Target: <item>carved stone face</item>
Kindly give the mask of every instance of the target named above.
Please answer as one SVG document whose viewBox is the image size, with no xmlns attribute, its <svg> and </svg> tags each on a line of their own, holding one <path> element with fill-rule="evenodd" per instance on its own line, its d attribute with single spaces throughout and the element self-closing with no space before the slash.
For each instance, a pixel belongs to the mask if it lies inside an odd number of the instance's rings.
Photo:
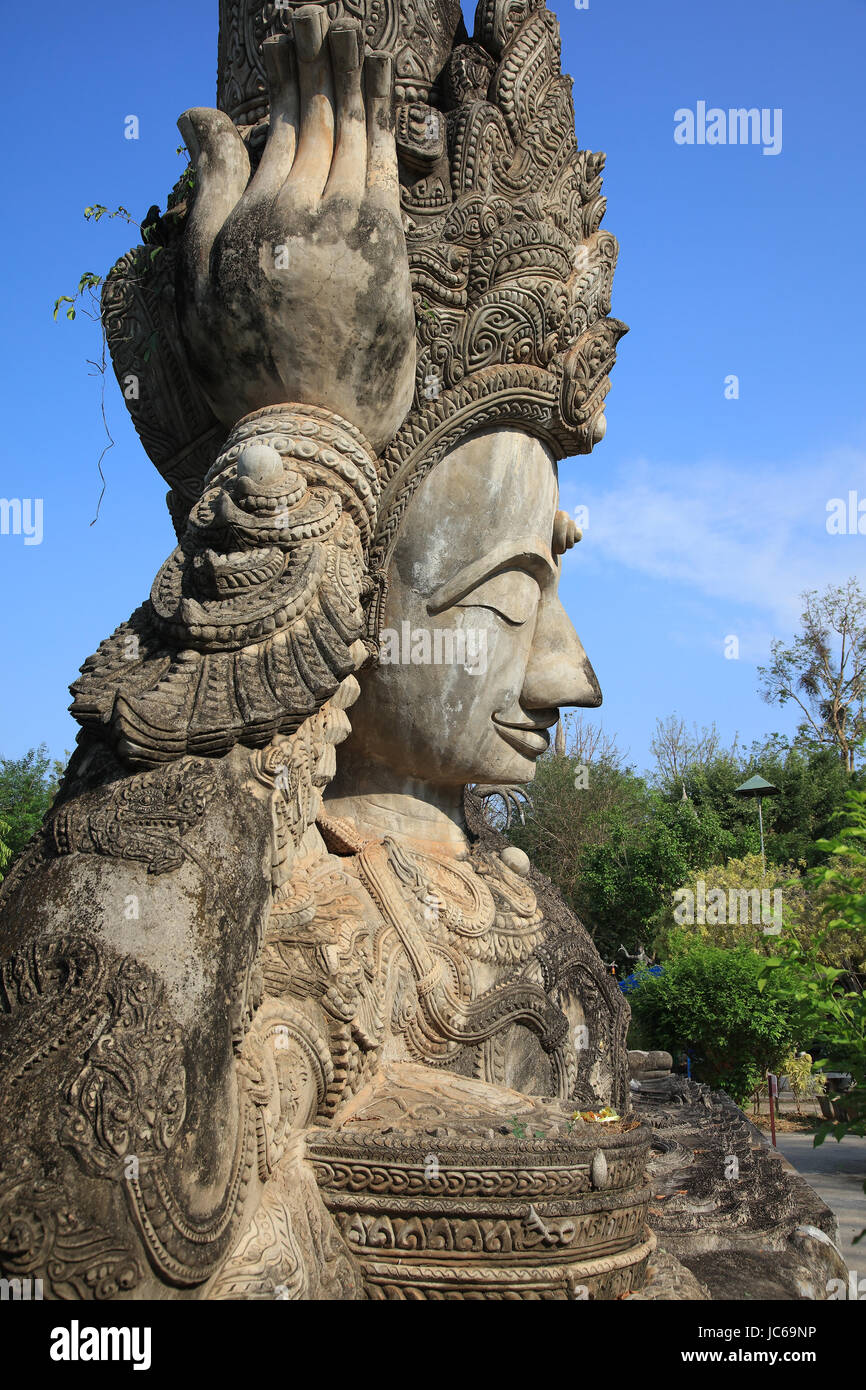
<svg viewBox="0 0 866 1390">
<path fill-rule="evenodd" d="M 441 786 L 459 786 L 471 782 L 530 782 L 537 758 L 547 749 L 561 705 L 597 706 L 602 701 L 598 684 L 580 641 L 558 597 L 559 550 L 572 540 L 558 507 L 557 468 L 549 452 L 537 438 L 509 428 L 482 433 L 458 445 L 421 483 L 407 511 L 391 564 L 382 630 L 382 660 L 362 678 L 362 695 L 352 712 L 351 751 L 408 777 Z"/>
</svg>

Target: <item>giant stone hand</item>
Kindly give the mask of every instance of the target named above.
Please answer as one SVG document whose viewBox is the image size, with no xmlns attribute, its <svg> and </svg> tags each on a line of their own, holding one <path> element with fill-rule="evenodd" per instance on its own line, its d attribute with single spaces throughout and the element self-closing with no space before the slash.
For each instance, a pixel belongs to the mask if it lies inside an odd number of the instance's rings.
<svg viewBox="0 0 866 1390">
<path fill-rule="evenodd" d="M 328 408 L 352 422 L 379 452 L 398 429 L 412 401 L 415 365 L 415 330 L 408 262 L 401 221 L 392 111 L 392 64 L 387 54 L 363 52 L 360 26 L 348 19 L 330 25 L 323 9 L 307 5 L 294 14 L 294 34 L 267 39 L 263 49 L 270 91 L 270 126 L 260 163 L 251 179 L 247 148 L 231 120 L 222 112 L 200 108 L 185 112 L 178 123 L 195 165 L 196 195 L 185 235 L 178 282 L 180 320 L 193 369 L 215 413 L 228 430 L 239 418 L 261 407 L 289 401 Z"/>
</svg>

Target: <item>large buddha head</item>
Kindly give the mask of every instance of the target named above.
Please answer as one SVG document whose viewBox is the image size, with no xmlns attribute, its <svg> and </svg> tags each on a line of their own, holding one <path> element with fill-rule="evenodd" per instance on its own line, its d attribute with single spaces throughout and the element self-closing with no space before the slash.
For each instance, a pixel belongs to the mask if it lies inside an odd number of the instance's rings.
<svg viewBox="0 0 866 1390">
<path fill-rule="evenodd" d="M 379 662 L 362 677 L 362 695 L 352 711 L 353 734 L 343 751 L 427 783 L 460 786 L 470 782 L 517 783 L 530 781 L 562 705 L 597 706 L 602 698 L 595 675 L 558 595 L 561 558 L 580 533 L 558 506 L 557 464 L 541 440 L 509 426 L 482 431 L 454 447 L 422 480 L 404 514 L 388 568 L 379 635 Z"/>
</svg>

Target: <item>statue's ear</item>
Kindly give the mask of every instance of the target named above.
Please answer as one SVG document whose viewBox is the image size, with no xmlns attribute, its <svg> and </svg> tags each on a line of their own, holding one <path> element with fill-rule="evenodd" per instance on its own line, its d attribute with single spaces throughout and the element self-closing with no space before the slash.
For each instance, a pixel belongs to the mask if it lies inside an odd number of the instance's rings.
<svg viewBox="0 0 866 1390">
<path fill-rule="evenodd" d="M 148 600 L 88 659 L 73 687 L 72 716 L 111 747 L 128 767 L 145 770 L 189 755 L 222 756 L 237 745 L 258 748 L 282 734 L 292 733 L 336 695 L 344 681 L 367 662 L 365 596 L 370 588 L 364 553 L 376 513 L 378 486 L 375 456 L 352 425 L 319 408 L 269 407 L 240 421 L 214 462 L 203 493 L 188 514 L 182 540 L 161 567 Z"/>
</svg>

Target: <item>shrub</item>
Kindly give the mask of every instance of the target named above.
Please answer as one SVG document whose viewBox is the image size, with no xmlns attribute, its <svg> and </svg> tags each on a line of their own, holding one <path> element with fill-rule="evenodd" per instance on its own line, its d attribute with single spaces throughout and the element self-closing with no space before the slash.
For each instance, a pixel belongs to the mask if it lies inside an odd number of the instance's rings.
<svg viewBox="0 0 866 1390">
<path fill-rule="evenodd" d="M 0 881 L 12 860 L 23 848 L 38 828 L 56 793 L 62 766 L 49 758 L 47 749 L 44 744 L 15 760 L 0 756 Z"/>
<path fill-rule="evenodd" d="M 679 1053 L 686 1049 L 692 1055 L 692 1076 L 714 1088 L 724 1089 L 737 1103 L 744 1104 L 768 1071 L 776 1071 L 794 1042 L 791 1012 L 782 994 L 759 987 L 763 959 L 747 946 L 726 949 L 695 942 L 690 952 L 669 958 L 661 975 L 655 976 L 641 971 L 640 986 L 628 997 L 642 1036 L 651 1039 L 653 1047 Z"/>
</svg>

